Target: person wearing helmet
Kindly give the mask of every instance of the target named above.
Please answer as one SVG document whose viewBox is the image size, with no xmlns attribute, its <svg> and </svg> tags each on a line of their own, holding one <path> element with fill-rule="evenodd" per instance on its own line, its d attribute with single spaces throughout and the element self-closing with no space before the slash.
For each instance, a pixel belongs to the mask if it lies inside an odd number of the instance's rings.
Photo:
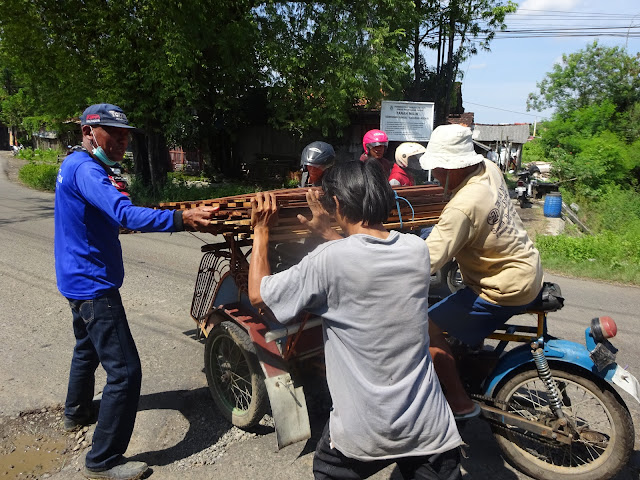
<svg viewBox="0 0 640 480">
<path fill-rule="evenodd" d="M 412 142 L 404 142 L 397 147 L 395 154 L 395 162 L 388 179 L 391 186 L 414 186 L 415 182 L 410 170 L 417 166 L 419 169 L 419 158 L 425 151 L 425 147 L 418 143 Z"/>
<path fill-rule="evenodd" d="M 388 137 L 384 131 L 375 129 L 367 131 L 363 137 L 363 144 L 364 152 L 360 157 L 361 162 L 369 158 L 373 158 L 377 160 L 381 166 L 386 177 L 388 177 L 391 171 L 391 163 L 384 156 L 388 146 Z"/>
<path fill-rule="evenodd" d="M 299 187 L 317 186 L 321 185 L 321 179 L 326 169 L 333 165 L 335 158 L 335 152 L 332 146 L 326 142 L 318 141 L 314 141 L 306 146 L 303 150 L 301 156 L 301 163 L 302 175 Z"/>
<path fill-rule="evenodd" d="M 469 346 L 477 346 L 490 334 L 514 315 L 522 312 L 540 296 L 543 284 L 543 274 L 539 253 L 530 239 L 512 203 L 501 171 L 496 165 L 474 151 L 471 129 L 459 125 L 443 125 L 435 129 L 420 163 L 423 169 L 430 170 L 451 197 L 433 230 L 426 240 L 430 254 L 432 275 L 455 256 L 466 287 L 459 290 L 429 308 L 431 345 L 430 349 L 438 375 L 445 387 L 447 399 L 456 417 L 461 420 L 479 414 L 479 406 L 473 403 L 465 391 L 458 375 L 454 358 L 442 332 L 446 332 Z"/>
<path fill-rule="evenodd" d="M 322 141 L 314 141 L 306 146 L 301 153 L 301 166 L 302 174 L 299 187 L 308 187 L 321 186 L 324 173 L 328 169 L 334 164 L 335 156 L 335 151 L 331 145 Z M 278 272 L 291 267 L 299 263 L 301 259 L 321 243 L 321 239 L 315 238 L 308 238 L 298 241 L 290 241 L 270 244 L 270 257 L 271 267 L 274 272 Z"/>
</svg>

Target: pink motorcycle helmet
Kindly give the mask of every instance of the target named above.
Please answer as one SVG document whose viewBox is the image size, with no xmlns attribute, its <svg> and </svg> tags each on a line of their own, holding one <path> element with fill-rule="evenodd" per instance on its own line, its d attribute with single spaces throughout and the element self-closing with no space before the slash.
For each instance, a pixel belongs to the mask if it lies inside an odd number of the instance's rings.
<svg viewBox="0 0 640 480">
<path fill-rule="evenodd" d="M 379 130 L 375 129 L 373 130 L 368 130 L 363 137 L 363 146 L 365 154 L 369 154 L 369 148 L 382 145 L 386 147 L 388 146 L 388 138 L 386 132 Z"/>
</svg>

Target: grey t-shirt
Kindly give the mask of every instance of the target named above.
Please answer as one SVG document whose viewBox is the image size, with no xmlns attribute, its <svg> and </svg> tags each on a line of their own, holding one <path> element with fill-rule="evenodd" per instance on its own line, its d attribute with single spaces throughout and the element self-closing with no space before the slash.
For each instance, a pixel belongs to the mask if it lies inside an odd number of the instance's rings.
<svg viewBox="0 0 640 480">
<path fill-rule="evenodd" d="M 323 317 L 327 379 L 333 403 L 330 419 L 330 433 L 333 446 L 350 458 L 369 460 L 434 454 L 450 450 L 462 443 L 451 411 L 439 385 L 429 353 L 428 318 L 428 289 L 430 274 L 429 252 L 424 241 L 418 236 L 392 231 L 385 241 L 362 233 L 322 244 L 290 269 L 264 278 L 261 284 L 261 297 L 281 323 L 290 322 L 302 309 Z"/>
</svg>

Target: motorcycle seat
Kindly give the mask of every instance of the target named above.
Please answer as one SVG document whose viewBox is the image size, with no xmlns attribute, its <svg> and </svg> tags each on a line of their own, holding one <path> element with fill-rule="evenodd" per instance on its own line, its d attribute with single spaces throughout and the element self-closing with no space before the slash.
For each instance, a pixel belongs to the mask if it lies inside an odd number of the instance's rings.
<svg viewBox="0 0 640 480">
<path fill-rule="evenodd" d="M 564 307 L 564 297 L 562 296 L 560 288 L 558 284 L 550 282 L 544 282 L 543 285 L 541 295 L 539 295 L 535 303 L 529 305 L 525 312 L 526 313 L 530 313 L 551 312 L 559 310 Z"/>
</svg>

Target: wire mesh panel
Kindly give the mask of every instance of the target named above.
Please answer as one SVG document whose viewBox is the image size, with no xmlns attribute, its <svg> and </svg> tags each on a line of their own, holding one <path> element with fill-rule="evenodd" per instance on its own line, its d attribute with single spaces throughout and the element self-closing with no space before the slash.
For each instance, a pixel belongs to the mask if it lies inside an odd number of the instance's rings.
<svg viewBox="0 0 640 480">
<path fill-rule="evenodd" d="M 218 286 L 224 274 L 230 270 L 230 265 L 226 252 L 215 251 L 205 253 L 202 258 L 197 276 L 191 308 L 191 315 L 194 320 L 199 323 L 207 312 L 211 306 Z"/>
</svg>

